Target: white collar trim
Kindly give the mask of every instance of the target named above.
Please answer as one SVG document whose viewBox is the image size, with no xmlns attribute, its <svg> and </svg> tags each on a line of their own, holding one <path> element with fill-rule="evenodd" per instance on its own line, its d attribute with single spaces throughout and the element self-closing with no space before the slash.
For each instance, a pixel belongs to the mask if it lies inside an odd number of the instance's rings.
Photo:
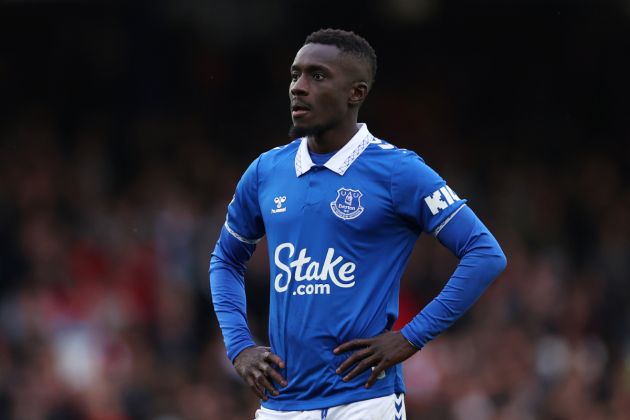
<svg viewBox="0 0 630 420">
<path fill-rule="evenodd" d="M 360 123 L 360 127 L 356 134 L 338 151 L 324 164 L 324 166 L 342 176 L 367 147 L 374 138 L 369 131 L 366 124 Z M 295 170 L 298 177 L 309 171 L 315 165 L 312 161 L 308 150 L 307 137 L 303 137 L 300 144 L 295 157 Z"/>
</svg>

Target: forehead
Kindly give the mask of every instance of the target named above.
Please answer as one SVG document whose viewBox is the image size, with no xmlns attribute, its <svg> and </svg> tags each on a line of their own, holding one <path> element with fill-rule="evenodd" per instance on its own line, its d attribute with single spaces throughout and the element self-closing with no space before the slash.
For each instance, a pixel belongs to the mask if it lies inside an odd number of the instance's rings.
<svg viewBox="0 0 630 420">
<path fill-rule="evenodd" d="M 293 62 L 293 67 L 323 66 L 324 67 L 334 68 L 342 66 L 349 56 L 341 52 L 336 46 L 322 44 L 310 43 L 303 46 L 297 53 Z"/>
</svg>

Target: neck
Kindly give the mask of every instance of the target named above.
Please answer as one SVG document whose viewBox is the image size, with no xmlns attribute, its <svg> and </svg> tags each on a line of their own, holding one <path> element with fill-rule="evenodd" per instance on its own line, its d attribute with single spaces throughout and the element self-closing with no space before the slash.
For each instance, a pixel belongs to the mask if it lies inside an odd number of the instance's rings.
<svg viewBox="0 0 630 420">
<path fill-rule="evenodd" d="M 312 152 L 322 154 L 330 153 L 340 149 L 358 132 L 359 128 L 356 120 L 350 122 L 325 131 L 316 135 L 308 136 L 308 147 Z"/>
</svg>

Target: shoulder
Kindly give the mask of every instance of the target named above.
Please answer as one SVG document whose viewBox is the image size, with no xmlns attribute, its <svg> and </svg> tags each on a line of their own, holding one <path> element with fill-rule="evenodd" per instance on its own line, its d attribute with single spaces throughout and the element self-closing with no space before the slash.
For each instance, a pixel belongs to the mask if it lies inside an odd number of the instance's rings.
<svg viewBox="0 0 630 420">
<path fill-rule="evenodd" d="M 368 156 L 376 161 L 380 161 L 390 166 L 392 172 L 417 171 L 428 167 L 423 158 L 416 153 L 415 151 L 399 147 L 383 139 L 372 136 L 370 143 L 366 150 Z"/>
<path fill-rule="evenodd" d="M 293 161 L 296 152 L 302 139 L 296 139 L 287 144 L 275 147 L 261 154 L 257 159 L 261 168 L 269 170 L 272 169 L 280 163 L 288 160 Z"/>
<path fill-rule="evenodd" d="M 275 147 L 262 153 L 250 163 L 246 172 L 255 172 L 259 176 L 264 173 L 274 169 L 280 162 L 293 161 L 297 149 L 300 143 L 300 139 L 296 139 L 289 143 L 281 146 Z"/>
<path fill-rule="evenodd" d="M 387 171 L 390 175 L 390 183 L 393 194 L 402 194 L 403 196 L 411 194 L 426 195 L 437 189 L 445 183 L 440 175 L 431 167 L 415 151 L 398 147 L 382 139 L 374 138 L 366 151 L 369 151 L 373 165 L 386 165 Z"/>
<path fill-rule="evenodd" d="M 298 138 L 293 140 L 286 144 L 275 147 L 261 154 L 261 157 L 270 158 L 281 156 L 294 153 L 298 148 L 300 144 L 302 139 Z"/>
</svg>

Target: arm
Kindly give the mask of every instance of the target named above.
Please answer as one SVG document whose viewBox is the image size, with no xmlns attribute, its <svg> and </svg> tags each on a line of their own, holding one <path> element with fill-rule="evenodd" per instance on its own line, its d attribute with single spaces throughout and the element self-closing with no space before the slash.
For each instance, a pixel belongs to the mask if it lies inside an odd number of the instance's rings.
<svg viewBox="0 0 630 420">
<path fill-rule="evenodd" d="M 265 400 L 267 399 L 266 391 L 277 396 L 279 391 L 273 386 L 272 381 L 285 386 L 287 381 L 273 368 L 272 363 L 284 369 L 284 362 L 267 347 L 256 346 L 252 338 L 247 322 L 244 277 L 247 262 L 255 250 L 255 245 L 264 234 L 264 225 L 258 202 L 258 170 L 259 158 L 250 165 L 243 175 L 237 186 L 235 195 L 228 207 L 228 215 L 211 258 L 209 270 L 212 301 L 223 336 L 228 355 L 238 373 L 248 384 L 257 396 Z"/>
<path fill-rule="evenodd" d="M 357 366 L 344 377 L 345 381 L 350 380 L 371 366 L 375 367 L 365 387 L 372 386 L 380 372 L 407 359 L 421 348 L 430 340 L 450 326 L 467 311 L 496 277 L 502 272 L 506 265 L 506 258 L 494 237 L 472 211 L 465 205 L 444 225 L 437 236 L 440 242 L 460 258 L 460 262 L 449 280 L 439 295 L 434 299 L 408 324 L 399 332 L 387 332 L 373 338 L 353 340 L 339 346 L 334 352 L 339 353 L 357 348 L 363 348 L 356 352 L 340 366 L 337 372 L 342 373 L 358 362 Z"/>
<path fill-rule="evenodd" d="M 272 363 L 281 368 L 285 368 L 284 362 L 267 347 L 258 346 L 254 343 L 247 323 L 244 275 L 247 262 L 255 250 L 255 244 L 232 235 L 224 226 L 211 258 L 209 273 L 213 304 L 223 335 L 228 355 L 239 375 L 243 378 L 258 397 L 267 400 L 266 390 L 277 396 L 280 392 L 273 386 L 272 380 L 286 387 L 286 380 L 272 367 Z"/>
<path fill-rule="evenodd" d="M 460 258 L 460 262 L 449 280 L 438 296 L 434 299 L 408 324 L 401 331 L 402 335 L 418 349 L 422 348 L 427 342 L 449 327 L 469 309 L 478 299 L 489 285 L 506 267 L 507 260 L 495 238 L 477 217 L 469 207 L 463 207 L 444 227 L 437 236 L 440 242 Z"/>
<path fill-rule="evenodd" d="M 246 348 L 255 346 L 247 323 L 244 275 L 247 262 L 255 250 L 255 244 L 240 241 L 230 234 L 224 225 L 221 231 L 220 237 L 211 256 L 209 271 L 213 306 L 223 335 L 228 357 L 233 362 L 237 355 Z"/>
</svg>

